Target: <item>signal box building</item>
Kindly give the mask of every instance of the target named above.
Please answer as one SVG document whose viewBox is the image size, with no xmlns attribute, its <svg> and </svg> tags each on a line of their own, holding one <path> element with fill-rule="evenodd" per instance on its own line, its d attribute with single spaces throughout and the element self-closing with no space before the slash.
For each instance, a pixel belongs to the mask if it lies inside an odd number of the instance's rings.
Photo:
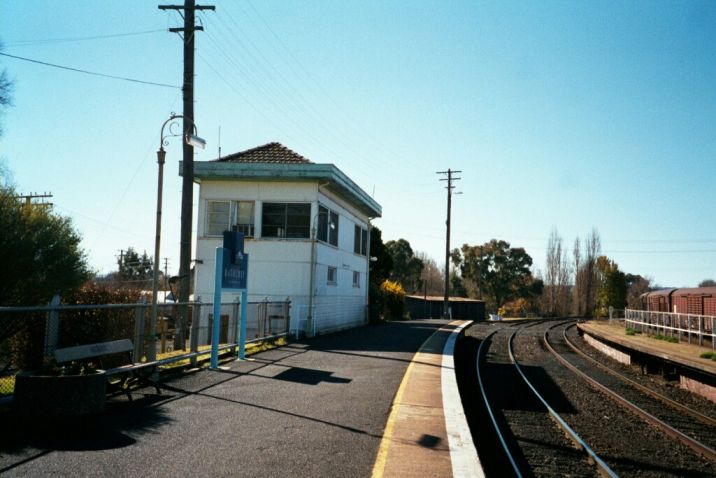
<svg viewBox="0 0 716 478">
<path fill-rule="evenodd" d="M 367 315 L 370 220 L 381 216 L 381 206 L 333 164 L 316 164 L 277 142 L 264 145 L 207 162 L 194 162 L 194 177 L 199 186 L 194 296 L 205 302 L 212 301 L 214 286 L 214 260 L 216 247 L 221 247 L 223 230 L 237 230 L 245 233 L 245 251 L 249 256 L 248 287 L 249 301 L 291 301 L 291 329 L 312 335 L 365 324 Z M 239 294 L 224 292 L 222 302 L 237 300 Z"/>
</svg>

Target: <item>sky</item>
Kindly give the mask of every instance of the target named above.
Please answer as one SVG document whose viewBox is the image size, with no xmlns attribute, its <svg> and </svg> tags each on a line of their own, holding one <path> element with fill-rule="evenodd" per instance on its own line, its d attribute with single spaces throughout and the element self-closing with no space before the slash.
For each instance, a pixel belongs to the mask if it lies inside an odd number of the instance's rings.
<svg viewBox="0 0 716 478">
<path fill-rule="evenodd" d="M 649 277 L 660 286 L 689 287 L 716 276 L 716 223 L 707 205 L 716 203 L 716 26 L 716 3 L 705 1 L 554 1 L 215 0 L 216 10 L 197 14 L 205 30 L 196 34 L 195 123 L 208 148 L 196 151 L 197 162 L 228 154 L 276 141 L 317 163 L 334 163 L 382 205 L 383 217 L 375 221 L 385 240 L 404 238 L 442 265 L 445 251 L 446 190 L 438 171 L 461 170 L 453 198 L 451 247 L 481 244 L 495 238 L 526 249 L 533 259 L 535 271 L 543 270 L 548 237 L 555 228 L 570 251 L 574 240 L 598 229 L 603 252 L 626 272 Z M 0 65 L 14 81 L 14 104 L 1 119 L 0 159 L 22 194 L 51 192 L 55 212 L 72 218 L 92 268 L 102 274 L 116 269 L 118 252 L 129 247 L 153 254 L 157 173 L 156 156 L 162 124 L 172 112 L 181 113 L 182 39 L 166 30 L 183 24 L 178 12 L 160 10 L 150 1 L 0 0 L 1 53 L 92 72 L 161 84 L 152 85 L 63 70 L 0 55 Z M 178 174 L 181 140 L 170 137 L 165 168 L 161 259 L 167 258 L 170 275 L 178 271 L 181 180 Z"/>
</svg>

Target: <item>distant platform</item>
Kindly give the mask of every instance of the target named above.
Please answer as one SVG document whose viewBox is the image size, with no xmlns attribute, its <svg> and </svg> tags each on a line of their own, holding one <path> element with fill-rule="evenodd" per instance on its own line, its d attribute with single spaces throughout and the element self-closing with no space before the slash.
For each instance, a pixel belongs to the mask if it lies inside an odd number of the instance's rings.
<svg viewBox="0 0 716 478">
<path fill-rule="evenodd" d="M 709 375 L 716 376 L 716 361 L 709 359 L 701 358 L 700 355 L 705 352 L 716 352 L 714 349 L 685 342 L 673 343 L 652 338 L 645 334 L 627 335 L 623 324 L 615 320 L 610 323 L 606 320 L 594 320 L 578 324 L 579 329 L 595 338 L 646 354 L 674 364 L 700 371 Z"/>
</svg>

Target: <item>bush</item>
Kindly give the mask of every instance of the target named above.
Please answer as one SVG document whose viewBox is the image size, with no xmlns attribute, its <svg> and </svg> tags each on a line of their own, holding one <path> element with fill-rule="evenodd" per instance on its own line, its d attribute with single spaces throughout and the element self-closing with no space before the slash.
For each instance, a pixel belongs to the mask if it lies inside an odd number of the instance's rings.
<svg viewBox="0 0 716 478">
<path fill-rule="evenodd" d="M 405 312 L 405 290 L 401 284 L 386 279 L 381 285 L 380 289 L 384 312 L 388 320 L 400 320 L 404 318 Z"/>
<path fill-rule="evenodd" d="M 135 309 L 95 309 L 64 311 L 59 314 L 58 347 L 66 347 L 133 337 Z M 13 351 L 13 362 L 19 370 L 34 370 L 43 366 L 43 353 L 45 334 L 46 313 L 35 313 L 26 316 L 24 329 L 14 336 L 11 342 Z M 136 304 L 140 297 L 139 290 L 118 289 L 91 283 L 87 283 L 77 291 L 62 298 L 62 305 Z"/>
</svg>

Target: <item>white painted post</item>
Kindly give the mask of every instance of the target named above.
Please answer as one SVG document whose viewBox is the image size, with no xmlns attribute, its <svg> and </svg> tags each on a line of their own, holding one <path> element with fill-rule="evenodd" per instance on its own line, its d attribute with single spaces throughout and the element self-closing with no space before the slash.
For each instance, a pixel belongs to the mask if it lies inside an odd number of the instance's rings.
<svg viewBox="0 0 716 478">
<path fill-rule="evenodd" d="M 241 316 L 239 340 L 239 359 L 244 361 L 245 357 L 246 330 L 247 322 L 247 305 L 248 299 L 247 290 L 245 289 L 241 291 Z"/>
<path fill-rule="evenodd" d="M 220 335 L 221 307 L 222 272 L 223 257 L 224 247 L 217 247 L 215 254 L 215 276 L 214 291 L 212 335 L 211 346 L 211 356 L 210 367 L 214 369 L 218 368 L 218 343 Z"/>
<path fill-rule="evenodd" d="M 132 359 L 135 363 L 140 362 L 144 351 L 144 344 L 145 308 L 141 306 L 146 304 L 146 299 L 143 297 L 137 301 L 138 306 L 135 309 L 135 319 L 134 342 L 134 347 Z"/>
<path fill-rule="evenodd" d="M 200 331 L 201 310 L 202 308 L 201 297 L 196 295 L 192 308 L 193 309 L 191 330 L 190 335 L 190 353 L 195 354 L 198 350 L 198 339 Z M 196 367 L 197 363 L 197 355 L 192 355 L 190 362 L 192 367 Z"/>
</svg>

